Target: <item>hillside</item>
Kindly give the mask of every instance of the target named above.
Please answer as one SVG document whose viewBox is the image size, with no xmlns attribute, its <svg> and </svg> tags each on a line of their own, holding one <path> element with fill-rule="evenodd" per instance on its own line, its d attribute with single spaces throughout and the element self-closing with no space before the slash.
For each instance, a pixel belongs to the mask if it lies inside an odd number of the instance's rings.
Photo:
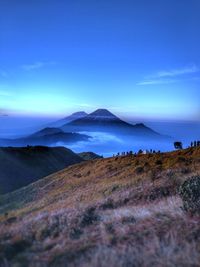
<svg viewBox="0 0 200 267">
<path fill-rule="evenodd" d="M 51 148 L 45 147 L 32 147 L 16 148 L 12 147 L 4 148 L 0 148 L 0 194 L 12 191 L 29 184 L 43 177 L 67 167 L 72 164 L 81 162 L 83 158 L 81 158 L 70 150 L 62 147 Z"/>
<path fill-rule="evenodd" d="M 109 266 L 113 267 L 132 266 L 199 266 L 200 258 L 200 220 L 198 216 L 188 216 L 181 207 L 182 202 L 177 193 L 179 186 L 190 177 L 200 173 L 200 148 L 190 148 L 185 150 L 162 154 L 133 155 L 88 161 L 70 167 L 51 175 L 15 192 L 1 197 L 0 218 L 0 258 L 2 263 L 20 266 L 88 266 L 96 267 Z"/>
</svg>

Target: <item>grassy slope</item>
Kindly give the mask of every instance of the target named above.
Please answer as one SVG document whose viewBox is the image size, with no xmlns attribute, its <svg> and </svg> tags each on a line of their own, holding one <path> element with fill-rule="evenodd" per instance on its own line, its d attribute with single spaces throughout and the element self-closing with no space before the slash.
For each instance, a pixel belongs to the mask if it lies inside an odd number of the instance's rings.
<svg viewBox="0 0 200 267">
<path fill-rule="evenodd" d="M 181 210 L 181 202 L 177 194 L 177 189 L 182 182 L 193 174 L 200 173 L 200 148 L 191 148 L 186 150 L 162 154 L 131 156 L 95 160 L 78 164 L 47 177 L 27 187 L 2 197 L 0 209 L 0 257 L 6 263 L 19 263 L 23 265 L 52 266 L 130 266 L 169 266 L 199 266 L 200 258 L 200 229 L 198 217 L 190 217 Z"/>
</svg>

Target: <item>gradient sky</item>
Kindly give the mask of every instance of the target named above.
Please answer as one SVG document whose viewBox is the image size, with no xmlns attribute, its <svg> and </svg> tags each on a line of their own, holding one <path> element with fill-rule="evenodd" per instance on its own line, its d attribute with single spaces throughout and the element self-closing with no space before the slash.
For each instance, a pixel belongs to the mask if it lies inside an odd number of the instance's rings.
<svg viewBox="0 0 200 267">
<path fill-rule="evenodd" d="M 89 112 L 101 107 L 108 108 L 115 113 L 136 118 L 191 120 L 200 120 L 200 0 L 53 0 L 0 0 L 0 115 L 63 116 L 74 111 L 84 110 Z"/>
</svg>

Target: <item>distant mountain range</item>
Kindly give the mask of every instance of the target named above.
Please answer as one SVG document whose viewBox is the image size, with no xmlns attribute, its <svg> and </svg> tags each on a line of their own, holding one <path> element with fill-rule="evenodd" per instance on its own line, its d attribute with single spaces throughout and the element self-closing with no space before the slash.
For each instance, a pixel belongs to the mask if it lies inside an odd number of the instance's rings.
<svg viewBox="0 0 200 267">
<path fill-rule="evenodd" d="M 88 115 L 86 112 L 82 111 L 74 113 L 67 117 L 54 122 L 49 125 L 49 127 L 61 127 L 66 124 L 71 122 L 72 121 L 83 118 L 84 117 Z"/>
<path fill-rule="evenodd" d="M 65 168 L 70 165 L 84 161 L 82 158 L 70 150 L 63 147 L 47 147 L 37 146 L 35 147 L 13 148 L 12 147 L 6 148 L 0 148 L 0 194 L 10 192 L 27 185 L 33 182 L 50 174 L 58 171 Z"/>
<path fill-rule="evenodd" d="M 0 139 L 0 146 L 4 147 L 9 146 L 22 146 L 33 145 L 55 146 L 63 144 L 67 144 L 67 145 L 82 141 L 92 141 L 92 136 L 91 138 L 90 133 L 95 132 L 99 132 L 110 133 L 123 138 L 127 137 L 132 138 L 139 140 L 140 139 L 145 141 L 150 140 L 170 139 L 168 137 L 160 134 L 148 127 L 142 123 L 136 124 L 134 125 L 124 121 L 119 118 L 106 109 L 99 109 L 89 114 L 83 111 L 74 113 L 66 118 L 59 120 L 54 123 L 50 123 L 55 127 L 47 127 L 28 136 L 23 137 L 15 139 Z M 84 134 L 81 132 L 87 132 Z"/>
<path fill-rule="evenodd" d="M 161 135 L 150 128 L 141 123 L 133 125 L 120 119 L 109 111 L 105 109 L 99 109 L 83 117 L 72 121 L 62 126 L 61 129 L 66 132 L 70 131 L 71 132 L 83 132 L 81 131 L 90 132 L 106 132 L 113 133 L 119 135 L 124 135 L 135 136 L 143 138 L 163 138 L 165 137 Z"/>
<path fill-rule="evenodd" d="M 45 128 L 37 132 L 26 137 L 19 138 L 15 139 L 0 139 L 0 146 L 18 146 L 16 147 L 31 145 L 42 145 L 49 146 L 57 144 L 61 145 L 62 143 L 65 144 L 70 144 L 75 143 L 81 141 L 87 141 L 90 137 L 87 135 L 77 133 L 65 132 L 62 130 L 58 128 Z"/>
</svg>

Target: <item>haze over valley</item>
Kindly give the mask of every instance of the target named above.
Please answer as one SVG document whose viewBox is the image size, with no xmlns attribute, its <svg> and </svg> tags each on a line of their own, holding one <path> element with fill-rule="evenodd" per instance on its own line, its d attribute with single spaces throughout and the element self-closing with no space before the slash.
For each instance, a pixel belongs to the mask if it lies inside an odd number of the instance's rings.
<svg viewBox="0 0 200 267">
<path fill-rule="evenodd" d="M 90 119 L 97 120 L 97 116 L 93 113 L 91 113 L 90 118 L 87 113 L 82 111 L 73 113 L 73 114 L 60 119 L 50 118 L 15 117 L 11 118 L 7 117 L 0 117 L 0 122 L 2 126 L 0 137 L 0 142 L 1 146 L 15 146 L 38 145 L 61 146 L 65 146 L 70 148 L 76 152 L 81 152 L 90 150 L 101 155 L 108 156 L 119 152 L 132 150 L 136 152 L 140 149 L 152 149 L 164 151 L 169 151 L 173 150 L 173 141 L 179 140 L 182 141 L 185 147 L 189 146 L 192 140 L 198 139 L 200 132 L 200 122 L 164 121 L 165 122 L 156 121 L 152 122 L 148 120 L 143 123 L 143 121 L 135 121 L 130 118 L 121 119 L 109 111 L 106 110 L 106 114 L 102 114 L 102 116 L 98 116 L 102 121 L 102 127 L 100 121 L 98 124 Z M 130 130 L 126 129 L 129 127 L 134 129 L 134 127 L 130 127 L 130 125 L 138 125 L 141 131 L 139 135 Z M 160 134 L 156 136 L 148 136 L 145 130 L 149 129 Z M 118 127 L 114 126 L 112 119 L 114 119 L 115 125 L 118 120 Z M 86 121 L 88 117 L 90 121 Z M 122 121 L 124 124 L 120 125 Z M 106 109 L 100 109 L 104 111 Z"/>
</svg>

